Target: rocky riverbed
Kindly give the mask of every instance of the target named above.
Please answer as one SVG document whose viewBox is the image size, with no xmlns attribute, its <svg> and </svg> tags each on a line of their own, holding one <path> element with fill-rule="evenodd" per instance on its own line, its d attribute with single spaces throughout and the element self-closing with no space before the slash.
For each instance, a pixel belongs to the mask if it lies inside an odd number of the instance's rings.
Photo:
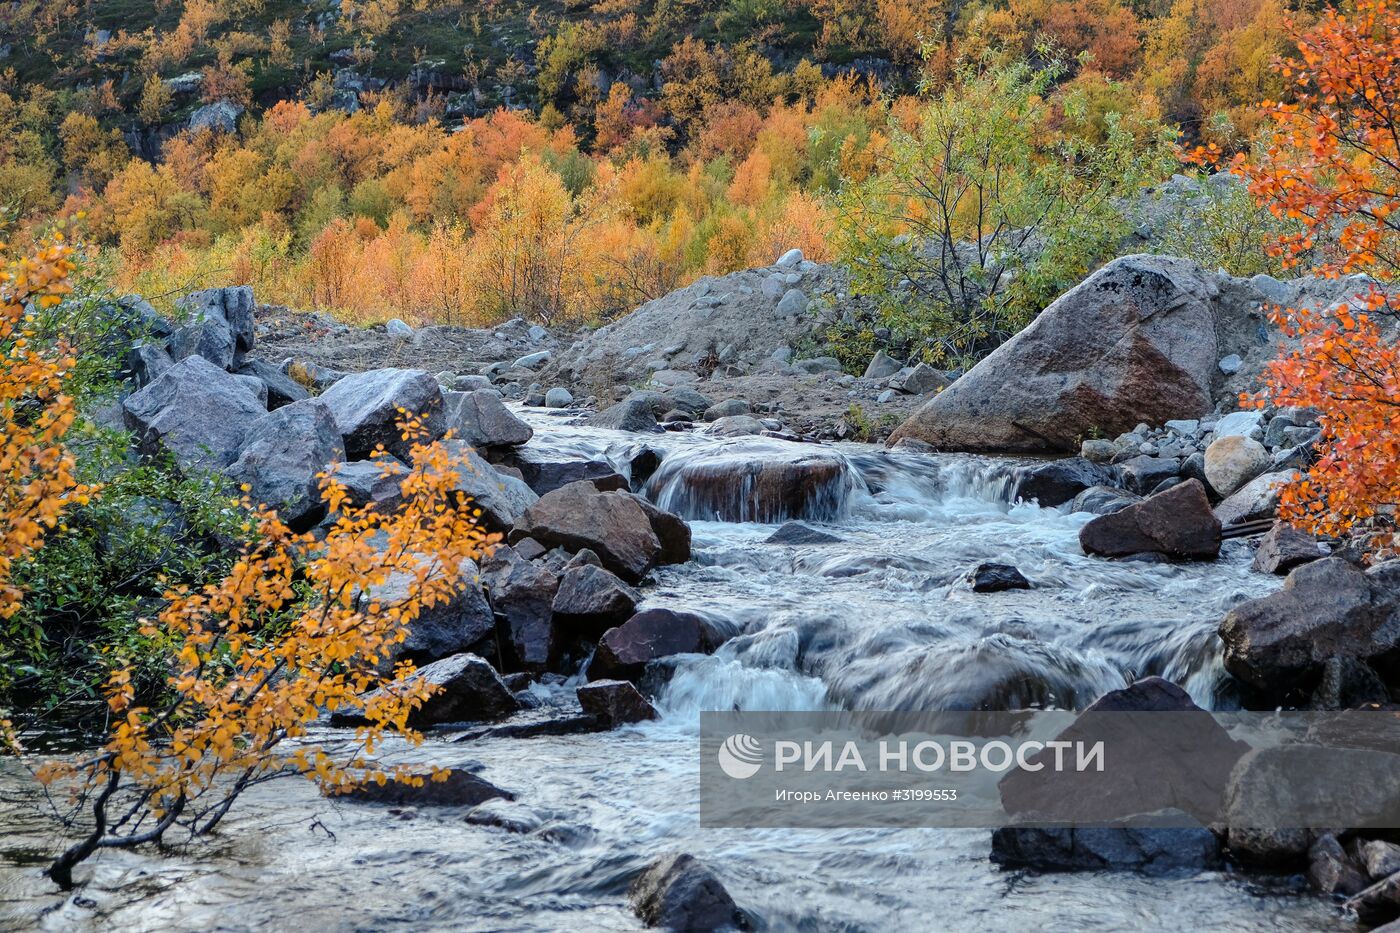
<svg viewBox="0 0 1400 933">
<path fill-rule="evenodd" d="M 395 508 L 406 455 L 393 425 L 403 410 L 422 413 L 431 434 L 451 432 L 463 490 L 507 542 L 462 575 L 460 596 L 419 619 L 400 652 L 443 689 L 418 715 L 431 737 L 421 749 L 386 748 L 386 759 L 450 766 L 453 780 L 425 796 L 397 790 L 332 801 L 297 783 L 252 792 L 219 841 L 186 851 L 103 854 L 76 895 L 55 894 L 35 869 L 58 845 L 35 784 L 8 762 L 0 778 L 0 916 L 22 926 L 58 929 L 281 929 L 299 921 L 355 929 L 630 929 L 644 923 L 697 928 L 866 929 L 1026 927 L 1340 929 L 1352 923 L 1327 897 L 1376 922 L 1400 912 L 1400 886 L 1384 835 L 1331 827 L 1263 838 L 1200 829 L 1166 872 L 1109 850 L 982 832 L 701 830 L 694 758 L 701 710 L 1078 710 L 1104 703 L 1179 709 L 1390 707 L 1400 589 L 1393 563 L 1361 568 L 1349 543 L 1312 541 L 1273 523 L 1277 485 L 1309 462 L 1319 426 L 1312 411 L 1234 411 L 1238 393 L 1277 346 L 1259 311 L 1270 295 L 1333 301 L 1349 284 L 1242 282 L 1154 256 L 1115 261 L 1047 310 L 1034 326 L 965 375 L 876 356 L 859 378 L 820 356 L 797 356 L 813 295 L 840 294 L 840 276 L 788 255 L 773 267 L 695 286 L 600 332 L 570 340 L 517 321 L 489 331 L 399 327 L 358 332 L 323 317 L 258 307 L 246 287 L 192 295 L 174 321 L 129 298 L 152 334 L 127 360 L 131 392 L 99 416 L 133 431 L 135 455 L 169 454 L 184 468 L 224 474 L 302 529 L 326 519 L 314 495 L 316 473 L 332 467 L 355 502 Z M 904 421 L 891 448 L 851 442 L 850 404 L 871 402 Z M 347 710 L 317 728 L 314 740 L 336 747 L 356 715 Z"/>
</svg>

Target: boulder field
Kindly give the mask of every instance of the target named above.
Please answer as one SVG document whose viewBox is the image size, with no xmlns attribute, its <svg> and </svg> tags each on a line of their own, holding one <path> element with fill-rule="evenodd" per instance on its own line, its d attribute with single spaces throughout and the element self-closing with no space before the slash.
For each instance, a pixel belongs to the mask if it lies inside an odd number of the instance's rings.
<svg viewBox="0 0 1400 933">
<path fill-rule="evenodd" d="M 768 268 L 697 283 L 564 347 L 554 336 L 513 322 L 457 345 L 495 356 L 435 373 L 406 364 L 353 373 L 342 359 L 274 362 L 255 356 L 260 330 L 250 289 L 216 289 L 187 298 L 173 322 L 132 298 L 150 333 L 125 359 L 132 390 L 118 410 L 140 456 L 170 455 L 181 469 L 223 475 L 303 531 L 328 520 L 317 489 L 326 470 L 346 487 L 350 504 L 398 508 L 412 455 L 395 427 L 404 412 L 417 414 L 430 438 L 443 439 L 484 527 L 503 539 L 488 555 L 457 568 L 458 593 L 420 616 L 392 659 L 420 664 L 414 676 L 439 688 L 409 724 L 422 729 L 475 723 L 468 737 L 636 727 L 659 716 L 651 701 L 670 658 L 715 652 L 736 632 L 706 612 L 646 606 L 648 589 L 661 569 L 692 560 L 691 520 L 784 523 L 767 540 L 782 548 L 841 548 L 842 538 L 801 522 L 839 519 L 864 479 L 839 448 L 813 443 L 779 402 L 730 393 L 736 379 L 775 379 L 805 390 L 891 393 L 920 407 L 890 438 L 900 454 L 964 451 L 1056 456 L 1004 467 L 1011 497 L 1092 516 L 1079 529 L 1084 554 L 1110 561 L 1211 561 L 1237 537 L 1260 537 L 1252 569 L 1287 577 L 1279 593 L 1235 603 L 1218 625 L 1220 654 L 1247 707 L 1331 710 L 1391 704 L 1387 685 L 1400 671 L 1400 571 L 1388 563 L 1363 569 L 1344 552 L 1274 522 L 1280 486 L 1311 462 L 1320 433 L 1316 411 L 1233 411 L 1279 342 L 1259 310 L 1266 301 L 1327 305 L 1362 283 L 1230 279 L 1174 258 L 1132 255 L 1109 264 L 1051 305 L 1033 324 L 964 375 L 899 362 L 881 350 L 858 378 L 824 355 L 794 360 L 790 347 L 814 331 L 807 303 L 847 288 L 838 273 L 796 256 Z M 1383 918 L 1400 911 L 1400 856 L 1379 839 L 1321 831 L 1265 838 L 1195 829 L 1112 827 L 1087 831 L 1009 828 L 993 836 L 993 859 L 1003 865 L 1044 869 L 1192 870 L 1219 866 L 1225 857 L 1302 870 L 1319 890 L 1355 897 L 1358 913 Z M 748 923 L 712 870 L 684 854 L 641 868 L 629 896 L 643 921 L 686 929 Z M 541 442 L 505 400 L 535 403 L 547 414 L 618 438 L 603 454 L 581 455 Z M 1154 677 L 1100 698 L 1096 708 L 1201 712 L 1178 687 Z M 1047 583 L 1010 565 L 984 561 L 955 584 L 989 603 Z M 563 719 L 520 721 L 535 703 L 530 684 L 561 684 L 575 676 L 577 706 Z M 509 794 L 462 771 L 449 787 L 413 805 L 464 805 L 507 799 Z M 700 455 L 668 451 L 660 433 L 690 430 L 716 439 Z M 1269 762 L 1251 760 L 1230 785 L 1234 801 L 1267 782 Z M 431 346 L 433 334 L 401 325 L 383 332 L 403 346 Z M 409 582 L 392 577 L 362 599 L 393 599 Z M 334 710 L 333 724 L 360 723 L 360 709 Z M 589 381 L 619 388 L 605 402 L 584 387 Z M 403 804 L 399 789 L 364 801 Z"/>
</svg>

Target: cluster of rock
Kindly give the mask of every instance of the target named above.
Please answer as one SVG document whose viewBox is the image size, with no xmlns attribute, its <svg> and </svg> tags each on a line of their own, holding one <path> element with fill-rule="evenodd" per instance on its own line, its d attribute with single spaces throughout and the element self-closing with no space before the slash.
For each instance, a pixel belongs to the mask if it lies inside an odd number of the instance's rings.
<svg viewBox="0 0 1400 933">
<path fill-rule="evenodd" d="M 609 462 L 535 457 L 522 449 L 534 431 L 507 409 L 495 387 L 454 377 L 451 389 L 424 370 L 388 368 L 348 374 L 290 361 L 278 367 L 255 358 L 254 296 L 246 287 L 200 292 L 180 303 L 181 321 L 169 322 L 137 298 L 126 301 L 145 334 L 126 360 L 134 391 L 120 402 L 121 413 L 142 455 L 171 457 L 180 469 L 223 476 L 299 530 L 330 520 L 320 495 L 320 477 L 328 473 L 347 490 L 347 504 L 391 511 L 401 504 L 413 454 L 398 425 L 408 412 L 418 417 L 428 440 L 443 440 L 458 475 L 457 490 L 467 496 L 485 528 L 508 537 L 477 564 L 469 561 L 460 568 L 455 598 L 424 610 L 387 664 L 407 658 L 421 665 L 415 675 L 439 688 L 414 718 L 413 726 L 500 719 L 522 708 L 521 689 L 530 678 L 573 673 L 589 657 L 589 686 L 578 694 L 585 718 L 603 728 L 655 715 L 634 685 L 649 661 L 677 653 L 714 650 L 725 632 L 695 615 L 659 610 L 637 613 L 638 586 L 655 567 L 690 560 L 690 531 L 684 521 L 631 491 L 630 481 Z M 362 598 L 393 602 L 410 581 L 393 577 Z M 336 721 L 357 722 L 357 710 L 341 710 Z"/>
<path fill-rule="evenodd" d="M 1049 778 L 1013 771 L 999 783 L 1002 805 L 1014 822 L 992 833 L 991 860 L 1005 867 L 1057 871 L 1129 870 L 1153 874 L 1219 869 L 1228 861 L 1264 871 L 1304 873 L 1313 890 L 1344 900 L 1346 908 L 1369 924 L 1393 922 L 1400 913 L 1400 848 L 1383 829 L 1273 828 L 1268 815 L 1298 802 L 1285 799 L 1292 788 L 1324 785 L 1352 807 L 1378 814 L 1392 812 L 1398 801 L 1392 777 L 1400 761 L 1385 731 L 1360 730 L 1353 739 L 1322 736 L 1282 745 L 1264 742 L 1257 748 L 1235 738 L 1195 704 L 1181 688 L 1159 677 L 1150 677 L 1102 696 L 1056 738 L 1070 740 L 1111 735 L 1119 772 L 1098 774 L 1059 773 Z M 1131 714 L 1163 714 L 1157 726 Z M 1149 801 L 1165 804 L 1159 809 L 1138 813 Z M 1088 828 L 1055 824 L 1089 823 Z"/>
<path fill-rule="evenodd" d="M 762 416 L 750 402 L 741 398 L 727 398 L 717 401 L 687 383 L 681 383 L 657 390 L 650 389 L 634 390 L 619 402 L 587 417 L 584 422 L 590 426 L 635 433 L 652 433 L 687 430 L 702 426 L 705 433 L 725 437 L 753 435 L 788 436 L 780 419 Z"/>
<path fill-rule="evenodd" d="M 1244 411 L 1195 419 L 1172 420 L 1156 430 L 1143 423 L 1113 440 L 1083 440 L 1079 457 L 1056 460 L 1018 471 L 1014 494 L 1048 507 L 1069 504 L 1072 510 L 1101 516 L 1082 528 L 1081 543 L 1087 553 L 1116 558 L 1155 556 L 1184 560 L 1210 560 L 1218 556 L 1222 535 L 1246 531 L 1269 532 L 1260 547 L 1255 569 L 1278 574 L 1328 553 L 1318 541 L 1281 525 L 1270 529 L 1282 488 L 1313 462 L 1320 432 L 1314 411 L 1290 409 L 1271 412 Z"/>
</svg>

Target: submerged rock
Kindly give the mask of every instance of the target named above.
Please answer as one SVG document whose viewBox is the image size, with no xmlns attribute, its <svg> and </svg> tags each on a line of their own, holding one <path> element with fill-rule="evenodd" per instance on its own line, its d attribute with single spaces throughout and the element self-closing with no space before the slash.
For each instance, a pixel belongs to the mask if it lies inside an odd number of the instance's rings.
<svg viewBox="0 0 1400 933">
<path fill-rule="evenodd" d="M 634 881 L 628 894 L 638 916 L 647 926 L 677 931 L 717 931 L 735 927 L 748 929 L 747 920 L 718 879 L 709 868 L 688 854 L 676 854 L 661 858 L 651 864 Z"/>
<path fill-rule="evenodd" d="M 840 543 L 843 539 L 798 521 L 790 521 L 785 523 L 776 531 L 766 539 L 765 543 L 797 546 L 798 545 L 814 545 Z"/>
<path fill-rule="evenodd" d="M 1214 279 L 1188 260 L 1137 254 L 1114 260 L 1051 304 L 1027 328 L 993 352 L 959 380 L 927 402 L 889 438 L 891 445 L 906 437 L 923 440 L 943 450 L 979 452 L 1064 453 L 1079 451 L 1080 439 L 1099 431 L 1112 437 L 1141 423 L 1160 424 L 1169 419 L 1195 418 L 1210 412 L 1217 354 L 1215 317 L 1210 303 L 1218 292 Z"/>
<path fill-rule="evenodd" d="M 967 574 L 967 581 L 972 591 L 978 593 L 992 593 L 1015 589 L 1030 589 L 1032 584 L 1013 566 L 994 563 L 982 563 Z"/>
<path fill-rule="evenodd" d="M 1084 492 L 1094 487 L 1116 487 L 1120 477 L 1117 470 L 1082 458 L 1068 458 L 1018 469 L 1014 476 L 1013 499 L 1034 500 L 1043 507 L 1055 507 L 1071 501 Z"/>
</svg>

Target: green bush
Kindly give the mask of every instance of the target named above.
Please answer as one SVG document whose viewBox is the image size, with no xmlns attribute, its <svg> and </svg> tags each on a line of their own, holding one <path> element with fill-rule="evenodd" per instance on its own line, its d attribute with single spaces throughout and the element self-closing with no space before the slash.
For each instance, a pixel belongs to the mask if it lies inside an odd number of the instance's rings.
<svg viewBox="0 0 1400 933">
<path fill-rule="evenodd" d="M 45 725 L 101 724 L 102 687 L 112 666 L 133 662 L 143 676 L 137 688 L 147 697 L 165 681 L 161 658 L 168 654 L 139 635 L 139 619 L 154 614 L 167 587 L 182 584 L 197 586 L 222 576 L 230 565 L 229 547 L 244 539 L 246 517 L 227 488 L 207 476 L 183 476 L 169 462 L 134 462 L 129 458 L 130 435 L 86 422 L 74 430 L 73 445 L 84 481 L 104 484 L 88 506 L 73 508 L 64 526 L 50 534 L 45 546 L 16 568 L 15 580 L 27 593 L 20 613 L 0 625 L 0 708 L 21 711 L 16 724 L 23 728 Z"/>
<path fill-rule="evenodd" d="M 76 456 L 80 481 L 102 486 L 88 504 L 69 509 L 64 523 L 48 535 L 44 546 L 15 568 L 14 580 L 26 593 L 20 613 L 0 623 L 0 709 L 10 710 L 19 729 L 103 726 L 103 686 L 112 667 L 131 662 L 141 674 L 138 688 L 149 697 L 166 681 L 161 659 L 169 653 L 138 635 L 139 619 L 157 612 L 164 592 L 173 584 L 197 586 L 222 577 L 229 566 L 231 549 L 246 538 L 246 516 L 226 482 L 209 475 L 186 475 L 167 459 L 136 459 L 129 432 L 110 426 L 119 420 L 116 400 L 131 387 L 120 382 L 123 362 L 132 344 L 149 336 L 137 307 L 117 303 L 97 283 L 101 270 L 86 264 L 75 281 L 76 296 L 54 308 L 34 312 L 37 340 L 68 339 L 77 360 L 67 387 L 85 413 L 70 432 L 66 443 Z"/>
<path fill-rule="evenodd" d="M 868 178 L 845 185 L 836 196 L 838 249 L 852 271 L 854 291 L 876 299 L 880 324 L 925 359 L 945 365 L 974 362 L 1022 328 L 1051 300 L 1109 257 L 1130 230 L 1120 206 L 1122 199 L 1171 172 L 1172 134 L 1148 121 L 1111 113 L 1103 116 L 1103 127 L 1090 136 L 1066 130 L 1081 102 L 1071 92 L 1048 102 L 1061 68 L 1015 65 L 967 69 L 925 105 L 911 127 L 891 121 L 888 144 Z"/>
<path fill-rule="evenodd" d="M 1298 224 L 1285 218 L 1277 218 L 1256 203 L 1242 182 L 1230 180 L 1228 175 L 1198 181 L 1194 186 L 1166 186 L 1146 208 L 1161 215 L 1161 222 L 1153 226 L 1152 252 L 1191 259 L 1208 270 L 1223 269 L 1232 275 L 1245 277 L 1260 274 L 1279 275 L 1283 273 L 1281 257 L 1270 256 L 1262 246 L 1298 229 Z"/>
</svg>

